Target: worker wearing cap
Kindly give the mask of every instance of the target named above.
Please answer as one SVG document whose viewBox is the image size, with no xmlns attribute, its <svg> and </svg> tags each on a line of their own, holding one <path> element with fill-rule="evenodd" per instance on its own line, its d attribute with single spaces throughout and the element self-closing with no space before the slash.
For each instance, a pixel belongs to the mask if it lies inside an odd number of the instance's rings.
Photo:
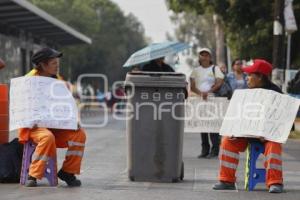
<svg viewBox="0 0 300 200">
<path fill-rule="evenodd" d="M 217 91 L 221 87 L 223 83 L 224 75 L 221 71 L 219 67 L 214 65 L 212 59 L 212 54 L 210 49 L 206 48 L 199 49 L 199 62 L 200 66 L 196 67 L 192 72 L 190 78 L 191 87 L 191 91 L 200 96 L 205 100 L 207 100 L 208 95 L 213 96 L 213 93 Z M 208 137 L 208 133 L 201 133 L 202 149 L 201 153 L 197 158 L 210 158 L 217 157 L 219 152 L 219 133 L 210 133 L 209 136 L 212 144 L 212 148 L 210 150 L 210 146 Z"/>
<path fill-rule="evenodd" d="M 221 144 L 220 154 L 219 158 L 220 160 L 219 183 L 214 185 L 213 189 L 218 190 L 235 190 L 235 183 L 236 179 L 235 174 L 238 166 L 239 160 L 239 152 L 243 152 L 247 147 L 249 139 L 245 138 L 237 138 L 223 137 Z M 260 139 L 263 143 L 265 147 L 264 155 L 266 159 L 264 165 L 266 169 L 266 184 L 269 189 L 269 193 L 281 193 L 283 190 L 282 161 L 281 155 L 282 153 L 282 147 L 280 143 L 278 143 L 262 139 Z M 266 61 L 261 59 L 255 59 L 253 65 L 243 68 L 243 71 L 248 74 L 247 82 L 249 89 L 256 88 L 261 88 L 271 90 L 282 93 L 280 89 L 274 84 L 270 81 L 269 76 L 272 71 L 272 65 Z"/>
<path fill-rule="evenodd" d="M 32 140 L 37 146 L 32 158 L 32 161 L 29 170 L 29 176 L 25 186 L 29 187 L 33 187 L 37 186 L 37 179 L 41 179 L 44 174 L 46 164 L 49 158 L 56 156 L 56 147 L 63 148 L 68 148 L 64 162 L 62 167 L 58 173 L 58 177 L 62 180 L 66 182 L 68 186 L 81 186 L 81 181 L 76 178 L 74 174 L 79 174 L 80 172 L 81 161 L 83 156 L 86 137 L 84 131 L 81 127 L 77 130 L 53 129 L 42 127 L 35 127 L 31 128 L 23 128 L 19 129 L 19 141 L 23 143 Z M 26 75 L 28 76 L 43 76 L 47 77 L 58 78 L 59 59 L 62 55 L 62 53 L 50 48 L 44 48 L 36 52 L 32 57 L 32 61 L 35 65 L 35 69 Z"/>
</svg>

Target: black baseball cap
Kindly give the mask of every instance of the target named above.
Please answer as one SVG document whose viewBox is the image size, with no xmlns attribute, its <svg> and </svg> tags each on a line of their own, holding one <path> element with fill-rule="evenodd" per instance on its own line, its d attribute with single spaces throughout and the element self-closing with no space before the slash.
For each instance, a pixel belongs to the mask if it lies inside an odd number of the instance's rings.
<svg viewBox="0 0 300 200">
<path fill-rule="evenodd" d="M 60 52 L 48 47 L 44 47 L 46 48 L 43 48 L 35 53 L 33 55 L 31 58 L 32 63 L 34 63 L 36 65 L 42 61 L 46 60 L 47 59 L 61 57 L 63 56 L 63 53 Z"/>
</svg>

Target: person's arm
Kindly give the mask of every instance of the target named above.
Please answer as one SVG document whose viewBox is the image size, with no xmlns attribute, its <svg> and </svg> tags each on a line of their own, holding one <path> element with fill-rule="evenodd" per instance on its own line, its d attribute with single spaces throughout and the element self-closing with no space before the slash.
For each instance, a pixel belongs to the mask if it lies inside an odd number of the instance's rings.
<svg viewBox="0 0 300 200">
<path fill-rule="evenodd" d="M 213 93 L 220 89 L 220 88 L 224 82 L 224 80 L 220 78 L 216 78 L 215 84 L 213 85 L 209 92 L 212 92 Z"/>
<path fill-rule="evenodd" d="M 215 65 L 215 67 L 214 71 L 215 69 L 214 75 L 215 73 L 214 77 L 215 75 L 215 83 L 212 87 L 209 92 L 212 92 L 213 93 L 220 89 L 220 88 L 224 82 L 225 75 L 224 74 L 217 65 L 216 67 Z"/>
<path fill-rule="evenodd" d="M 191 74 L 190 79 L 191 87 L 191 91 L 202 97 L 204 100 L 207 100 L 208 94 L 207 92 L 201 92 L 196 86 L 195 78 L 197 77 L 196 74 L 196 73 L 194 70 Z"/>
<path fill-rule="evenodd" d="M 175 71 L 171 66 L 167 65 L 168 69 L 167 71 L 170 72 L 175 72 Z"/>
<path fill-rule="evenodd" d="M 196 84 L 194 79 L 192 78 L 190 78 L 191 87 L 191 91 L 195 93 L 200 96 L 202 95 L 201 91 L 196 87 Z"/>
</svg>

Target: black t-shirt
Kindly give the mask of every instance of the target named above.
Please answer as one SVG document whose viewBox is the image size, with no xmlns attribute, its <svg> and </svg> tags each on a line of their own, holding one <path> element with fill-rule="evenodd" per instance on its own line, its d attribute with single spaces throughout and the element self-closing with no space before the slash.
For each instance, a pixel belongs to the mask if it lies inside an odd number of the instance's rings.
<svg viewBox="0 0 300 200">
<path fill-rule="evenodd" d="M 266 85 L 261 88 L 265 89 L 272 90 L 282 94 L 283 93 L 281 89 L 276 85 L 270 81 L 269 82 L 265 84 Z"/>
<path fill-rule="evenodd" d="M 157 72 L 175 72 L 172 67 L 171 67 L 168 65 L 164 63 L 161 66 L 156 63 L 157 62 L 151 61 L 150 63 L 145 65 L 142 69 L 142 71 Z"/>
<path fill-rule="evenodd" d="M 289 81 L 287 89 L 287 92 L 293 94 L 300 94 L 300 69 L 295 76 L 291 81 Z"/>
</svg>

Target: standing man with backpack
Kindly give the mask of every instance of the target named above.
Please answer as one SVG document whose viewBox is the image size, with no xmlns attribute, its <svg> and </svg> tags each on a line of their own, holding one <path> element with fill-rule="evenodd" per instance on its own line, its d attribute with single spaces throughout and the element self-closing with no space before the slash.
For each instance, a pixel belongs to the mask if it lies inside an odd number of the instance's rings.
<svg viewBox="0 0 300 200">
<path fill-rule="evenodd" d="M 190 77 L 191 87 L 191 91 L 202 97 L 206 101 L 208 96 L 214 96 L 214 93 L 219 90 L 223 83 L 224 75 L 221 71 L 219 67 L 214 65 L 212 59 L 212 54 L 210 49 L 206 48 L 202 48 L 199 52 L 199 66 L 195 68 L 192 72 Z M 219 153 L 219 145 L 220 141 L 218 133 L 211 133 L 209 134 L 212 145 L 212 147 L 210 150 L 210 144 L 208 138 L 208 133 L 201 133 L 202 145 L 202 149 L 201 153 L 197 158 L 210 158 L 217 157 Z"/>
</svg>

